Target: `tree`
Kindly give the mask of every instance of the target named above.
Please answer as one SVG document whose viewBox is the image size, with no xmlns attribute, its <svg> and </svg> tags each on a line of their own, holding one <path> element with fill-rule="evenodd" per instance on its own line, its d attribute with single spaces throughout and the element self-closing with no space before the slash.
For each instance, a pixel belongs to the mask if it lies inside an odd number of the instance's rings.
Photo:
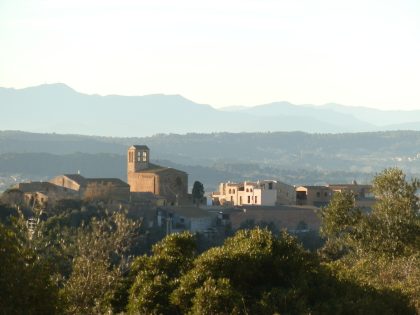
<svg viewBox="0 0 420 315">
<path fill-rule="evenodd" d="M 420 187 L 420 182 L 417 178 L 408 182 L 405 175 L 402 170 L 395 168 L 385 170 L 374 179 L 373 186 L 373 191 L 378 201 L 373 208 L 372 215 L 367 217 L 366 221 L 363 228 L 369 232 L 364 240 L 364 244 L 367 249 L 371 251 L 393 257 L 410 255 L 418 252 L 420 248 L 420 208 L 419 199 L 416 194 L 417 191 Z"/>
<path fill-rule="evenodd" d="M 295 293 L 305 286 L 306 276 L 313 268 L 313 261 L 307 253 L 297 244 L 293 238 L 285 234 L 278 238 L 274 237 L 270 231 L 257 228 L 253 230 L 239 230 L 235 236 L 226 240 L 223 246 L 210 249 L 198 257 L 194 262 L 194 267 L 180 279 L 180 286 L 172 293 L 171 302 L 179 306 L 183 313 L 188 313 L 191 309 L 195 315 L 201 311 L 208 314 L 225 313 L 269 313 L 273 311 L 290 312 L 302 312 L 306 310 L 297 304 L 297 299 L 302 300 L 302 293 Z M 280 291 L 282 292 L 281 299 L 276 299 L 278 306 L 269 310 L 262 305 L 264 297 Z M 211 302 L 205 304 L 202 297 L 205 292 L 209 293 Z M 229 299 L 229 303 L 224 306 L 215 302 Z"/>
<path fill-rule="evenodd" d="M 221 278 L 216 280 L 212 278 L 208 278 L 203 284 L 203 286 L 197 289 L 194 297 L 192 301 L 192 305 L 190 314 L 199 315 L 204 315 L 223 314 L 227 315 L 232 314 L 241 314 L 241 297 L 236 290 L 233 289 L 230 283 L 230 280 L 226 278 Z"/>
<path fill-rule="evenodd" d="M 401 292 L 410 298 L 412 304 L 420 311 L 420 223 L 419 200 L 415 193 L 420 186 L 418 179 L 407 181 L 405 175 L 400 169 L 390 168 L 377 175 L 373 182 L 373 191 L 377 200 L 370 214 L 362 214 L 355 206 L 354 199 L 349 193 L 336 194 L 329 206 L 323 209 L 321 213 L 322 221 L 321 232 L 327 239 L 326 244 L 322 251 L 330 266 L 342 279 L 355 279 L 362 285 L 373 285 L 376 289 Z"/>
<path fill-rule="evenodd" d="M 58 288 L 50 276 L 51 272 L 51 268 L 43 258 L 38 256 L 27 244 L 25 234 L 7 227 L 0 223 L 0 308 L 2 314 L 54 314 L 59 313 L 58 302 Z"/>
<path fill-rule="evenodd" d="M 353 193 L 344 192 L 335 194 L 330 204 L 321 211 L 322 224 L 321 229 L 321 234 L 328 239 L 327 243 L 334 243 L 347 249 L 356 254 L 384 255 L 393 258 L 400 256 L 409 255 L 418 252 L 420 244 L 420 233 L 419 200 L 415 193 L 420 186 L 420 182 L 416 179 L 407 182 L 404 174 L 400 169 L 393 168 L 384 170 L 381 174 L 376 176 L 373 182 L 373 191 L 377 199 L 370 214 L 362 215 L 361 211 L 356 207 Z"/>
<path fill-rule="evenodd" d="M 223 245 L 209 250 L 196 258 L 191 269 L 180 277 L 178 286 L 171 294 L 170 300 L 183 314 L 306 314 L 311 313 L 327 314 L 382 313 L 391 314 L 397 312 L 412 314 L 413 310 L 408 307 L 406 299 L 397 294 L 380 291 L 368 286 L 362 286 L 350 280 L 340 280 L 333 275 L 329 269 L 320 264 L 316 256 L 307 252 L 297 243 L 296 239 L 283 232 L 278 238 L 266 229 L 257 228 L 252 230 L 240 230 L 231 238 L 227 239 Z"/>
<path fill-rule="evenodd" d="M 153 246 L 151 256 L 141 256 L 136 259 L 132 267 L 132 271 L 136 277 L 130 292 L 130 298 L 128 308 L 132 313 L 149 314 L 176 314 L 178 310 L 177 306 L 170 303 L 169 298 L 170 293 L 178 286 L 180 274 L 181 275 L 190 269 L 193 260 L 196 254 L 196 239 L 191 233 L 186 232 L 179 234 L 173 234 L 169 235 L 160 242 Z"/>
<path fill-rule="evenodd" d="M 125 214 L 117 212 L 102 220 L 92 219 L 89 226 L 84 226 L 79 228 L 75 246 L 75 256 L 73 260 L 72 272 L 68 280 L 61 291 L 62 299 L 65 305 L 66 312 L 70 314 L 100 314 L 111 312 L 115 303 L 115 297 L 120 286 L 124 285 L 124 281 L 123 276 L 129 267 L 128 253 L 133 243 L 136 239 L 138 235 L 139 223 L 126 218 Z"/>
<path fill-rule="evenodd" d="M 24 197 L 24 193 L 20 190 L 16 188 L 12 188 L 7 190 L 0 196 L 0 201 L 3 203 L 14 207 L 23 206 L 25 198 Z"/>
<path fill-rule="evenodd" d="M 351 192 L 345 191 L 334 194 L 331 201 L 328 206 L 322 209 L 320 215 L 322 223 L 320 230 L 320 234 L 327 239 L 326 243 L 323 249 L 323 254 L 335 259 L 341 257 L 350 250 L 356 250 L 355 245 L 362 217 L 361 210 L 355 206 L 355 195 Z"/>
<path fill-rule="evenodd" d="M 197 204 L 197 205 L 201 203 L 203 199 L 204 195 L 204 187 L 202 183 L 198 181 L 195 181 L 193 185 L 192 192 L 193 202 Z"/>
</svg>

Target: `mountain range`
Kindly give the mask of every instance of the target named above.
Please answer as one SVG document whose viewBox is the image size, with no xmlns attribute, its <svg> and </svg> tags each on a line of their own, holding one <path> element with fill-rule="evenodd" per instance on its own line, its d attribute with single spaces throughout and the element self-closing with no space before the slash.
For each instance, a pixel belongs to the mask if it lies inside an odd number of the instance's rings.
<svg viewBox="0 0 420 315">
<path fill-rule="evenodd" d="M 301 131 L 313 133 L 335 133 L 389 130 L 420 130 L 420 110 L 408 111 L 386 111 L 363 107 L 357 107 L 329 104 L 320 106 L 308 105 L 296 105 L 286 102 L 277 102 L 250 107 L 239 106 L 216 109 L 209 105 L 195 103 L 179 95 L 165 95 L 161 94 L 141 96 L 129 96 L 109 95 L 105 96 L 81 94 L 64 84 L 45 84 L 38 86 L 20 89 L 0 88 L 0 103 L 2 111 L 0 117 L 0 129 L 47 133 L 76 134 L 118 137 L 141 137 L 165 133 L 183 134 L 187 133 L 240 132 Z"/>
</svg>

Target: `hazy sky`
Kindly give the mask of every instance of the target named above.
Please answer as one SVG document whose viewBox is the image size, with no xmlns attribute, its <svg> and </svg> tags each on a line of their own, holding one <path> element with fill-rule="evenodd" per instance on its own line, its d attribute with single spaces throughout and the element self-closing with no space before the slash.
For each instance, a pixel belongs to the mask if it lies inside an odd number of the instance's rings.
<svg viewBox="0 0 420 315">
<path fill-rule="evenodd" d="M 0 86 L 19 88 L 47 83 L 63 82 L 83 93 L 138 95 L 157 93 L 180 94 L 196 102 L 207 103 L 217 107 L 235 105 L 253 105 L 284 100 L 299 104 L 309 103 L 320 104 L 331 102 L 388 109 L 420 109 L 420 0 L 283 0 L 214 0 L 208 1 L 188 0 L 0 0 Z"/>
</svg>

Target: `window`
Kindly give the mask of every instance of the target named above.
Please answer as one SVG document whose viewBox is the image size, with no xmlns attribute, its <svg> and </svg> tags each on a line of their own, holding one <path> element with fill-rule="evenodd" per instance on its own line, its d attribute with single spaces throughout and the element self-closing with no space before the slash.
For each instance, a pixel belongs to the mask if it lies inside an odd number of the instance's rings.
<svg viewBox="0 0 420 315">
<path fill-rule="evenodd" d="M 320 196 L 320 192 L 317 192 L 316 194 L 319 199 Z"/>
<path fill-rule="evenodd" d="M 271 190 L 273 189 L 273 183 L 270 182 L 268 185 L 268 189 Z"/>
<path fill-rule="evenodd" d="M 324 192 L 324 197 L 327 197 L 328 196 L 328 192 Z"/>
<path fill-rule="evenodd" d="M 142 153 L 142 160 L 143 162 L 147 162 L 147 153 L 148 152 L 144 151 Z"/>
<path fill-rule="evenodd" d="M 248 196 L 248 204 L 252 203 L 251 202 L 251 199 L 250 198 L 252 197 Z"/>
<path fill-rule="evenodd" d="M 246 192 L 249 192 L 249 189 L 247 187 Z"/>
<path fill-rule="evenodd" d="M 233 193 L 235 193 L 235 189 L 233 189 Z"/>
<path fill-rule="evenodd" d="M 233 193 L 232 192 L 231 188 L 230 190 L 229 188 L 229 194 Z"/>
</svg>

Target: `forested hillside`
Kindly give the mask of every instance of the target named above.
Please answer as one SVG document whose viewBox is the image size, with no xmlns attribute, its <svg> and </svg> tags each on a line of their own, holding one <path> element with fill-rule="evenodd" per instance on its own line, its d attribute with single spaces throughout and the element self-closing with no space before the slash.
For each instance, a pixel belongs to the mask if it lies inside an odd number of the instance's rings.
<svg viewBox="0 0 420 315">
<path fill-rule="evenodd" d="M 43 134 L 6 131 L 0 133 L 0 173 L 3 178 L 13 175 L 20 174 L 29 179 L 47 178 L 60 173 L 74 173 L 78 171 L 87 176 L 96 177 L 116 177 L 126 180 L 126 149 L 132 144 L 147 144 L 151 150 L 151 159 L 156 163 L 185 170 L 190 174 L 190 181 L 199 180 L 214 190 L 218 182 L 226 180 L 251 180 L 261 178 L 273 178 L 282 180 L 292 184 L 307 184 L 357 181 L 362 182 L 370 181 L 375 173 L 386 167 L 397 166 L 405 170 L 409 175 L 420 174 L 420 132 L 408 131 L 338 134 L 311 134 L 299 132 L 186 134 L 187 135 L 163 134 L 141 138 L 126 138 L 94 137 L 75 135 Z"/>
</svg>

